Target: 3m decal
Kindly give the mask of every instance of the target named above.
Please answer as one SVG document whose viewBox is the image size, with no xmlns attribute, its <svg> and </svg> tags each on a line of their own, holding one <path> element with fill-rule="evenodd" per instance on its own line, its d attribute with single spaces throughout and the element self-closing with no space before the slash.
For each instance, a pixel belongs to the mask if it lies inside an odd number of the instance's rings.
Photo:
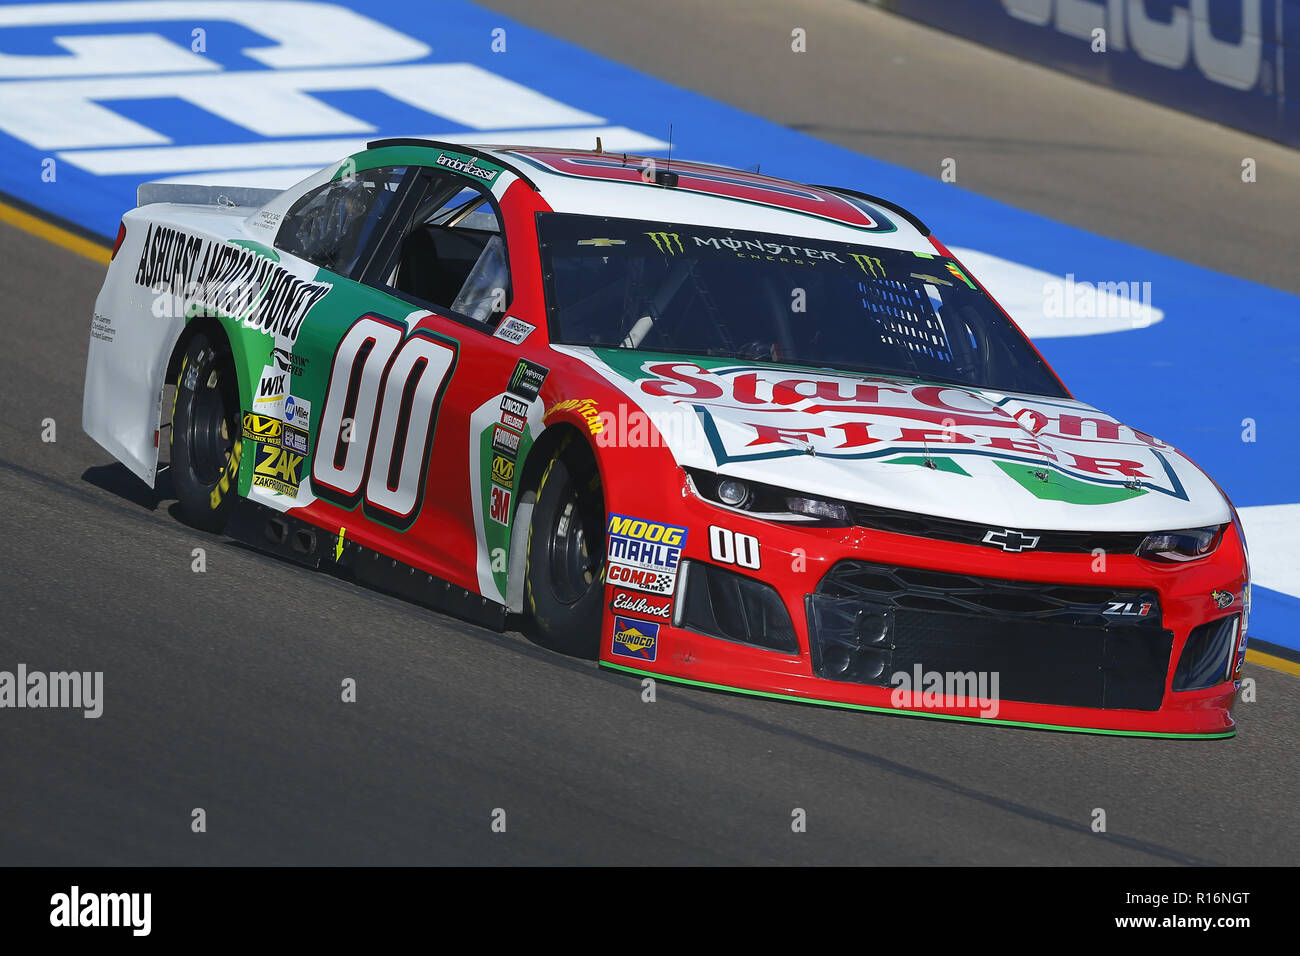
<svg viewBox="0 0 1300 956">
<path fill-rule="evenodd" d="M 358 320 L 341 339 L 334 355 L 312 463 L 312 488 L 320 498 L 350 509 L 360 501 L 369 517 L 402 531 L 409 527 L 420 513 L 439 407 L 458 360 L 458 344 L 452 339 L 419 327 L 403 339 L 404 325 L 369 314 Z"/>
<path fill-rule="evenodd" d="M 511 491 L 496 484 L 492 484 L 489 511 L 489 517 L 494 521 L 500 524 L 505 525 L 509 523 L 511 512 Z"/>
<path fill-rule="evenodd" d="M 502 320 L 493 333 L 495 337 L 516 345 L 522 344 L 535 329 L 535 326 L 514 317 L 507 316 Z"/>
<path fill-rule="evenodd" d="M 616 616 L 611 649 L 613 654 L 643 661 L 655 661 L 657 656 L 657 644 L 660 624 L 621 616 Z"/>
<path fill-rule="evenodd" d="M 651 617 L 665 621 L 670 620 L 673 607 L 673 598 L 666 596 L 639 594 L 616 588 L 610 604 L 611 610 Z"/>
<path fill-rule="evenodd" d="M 608 525 L 608 557 L 612 561 L 649 570 L 676 573 L 688 533 L 686 528 L 611 513 Z"/>
<path fill-rule="evenodd" d="M 250 412 L 246 412 L 243 417 L 243 438 L 270 445 L 277 446 L 281 444 L 282 424 L 280 420 Z"/>
<path fill-rule="evenodd" d="M 515 468 L 515 461 L 497 453 L 493 458 L 491 468 L 492 481 L 508 488 L 512 488 Z"/>
<path fill-rule="evenodd" d="M 733 532 L 729 529 L 718 526 L 709 526 L 710 554 L 713 560 L 721 564 L 733 564 L 746 568 L 757 570 L 761 567 L 759 540 L 754 536 Z"/>
<path fill-rule="evenodd" d="M 517 455 L 522 436 L 516 432 L 499 424 L 494 426 L 492 444 L 493 450 L 503 455 L 513 458 Z"/>
<path fill-rule="evenodd" d="M 257 461 L 254 468 L 253 485 L 267 488 L 290 497 L 297 497 L 300 481 L 300 470 L 304 456 L 276 446 L 259 444 Z"/>
<path fill-rule="evenodd" d="M 537 398 L 541 388 L 549 372 L 548 368 L 521 358 L 517 364 L 510 378 L 507 391 L 531 402 Z"/>
<path fill-rule="evenodd" d="M 280 444 L 286 449 L 306 456 L 309 446 L 309 433 L 303 430 L 286 425 L 282 429 Z"/>
</svg>

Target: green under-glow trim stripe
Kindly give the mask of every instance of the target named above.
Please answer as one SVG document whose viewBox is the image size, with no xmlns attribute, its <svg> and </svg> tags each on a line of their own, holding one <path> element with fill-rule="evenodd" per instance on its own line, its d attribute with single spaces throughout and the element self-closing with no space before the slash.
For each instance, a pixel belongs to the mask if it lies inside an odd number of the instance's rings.
<svg viewBox="0 0 1300 956">
<path fill-rule="evenodd" d="M 898 716 L 910 716 L 1062 732 L 1169 739 L 1221 739 L 1235 736 L 1235 730 L 1221 733 L 1168 733 L 1090 728 L 935 713 L 918 710 L 899 709 L 833 701 L 739 688 L 650 672 L 601 660 L 599 666 L 639 676 L 708 689 L 772 699 Z"/>
</svg>

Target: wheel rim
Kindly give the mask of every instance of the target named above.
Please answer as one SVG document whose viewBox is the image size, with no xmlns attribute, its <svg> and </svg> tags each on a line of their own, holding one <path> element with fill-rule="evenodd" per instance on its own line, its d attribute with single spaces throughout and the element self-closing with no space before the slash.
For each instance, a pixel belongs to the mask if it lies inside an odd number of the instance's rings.
<svg viewBox="0 0 1300 956">
<path fill-rule="evenodd" d="M 588 528 L 578 495 L 574 489 L 569 487 L 559 509 L 550 536 L 550 552 L 551 586 L 556 598 L 562 603 L 571 605 L 583 597 L 598 580 L 603 556 L 603 547 L 592 547 L 593 541 L 600 542 L 599 536 L 593 539 Z"/>
<path fill-rule="evenodd" d="M 195 392 L 191 405 L 188 440 L 191 468 L 196 479 L 204 485 L 214 484 L 221 476 L 233 450 L 235 429 L 229 412 L 230 405 L 224 379 L 219 369 L 213 369 L 204 382 Z"/>
</svg>

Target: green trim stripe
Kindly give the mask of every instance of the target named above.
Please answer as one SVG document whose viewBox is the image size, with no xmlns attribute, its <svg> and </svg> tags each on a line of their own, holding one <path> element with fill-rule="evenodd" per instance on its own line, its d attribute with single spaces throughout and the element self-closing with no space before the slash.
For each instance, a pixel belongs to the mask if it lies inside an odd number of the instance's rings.
<svg viewBox="0 0 1300 956">
<path fill-rule="evenodd" d="M 864 705 L 741 688 L 650 672 L 601 660 L 599 666 L 642 677 L 647 677 L 707 689 L 778 700 L 899 716 L 910 716 L 1063 732 L 1132 737 L 1175 739 L 1221 739 L 1235 736 L 1235 730 L 1221 733 L 1169 733 L 1089 728 L 947 714 Z"/>
</svg>

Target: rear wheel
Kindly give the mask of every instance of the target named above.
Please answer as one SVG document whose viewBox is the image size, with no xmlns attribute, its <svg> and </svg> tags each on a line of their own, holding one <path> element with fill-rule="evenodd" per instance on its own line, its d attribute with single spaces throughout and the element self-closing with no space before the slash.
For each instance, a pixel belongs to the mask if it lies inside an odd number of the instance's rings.
<svg viewBox="0 0 1300 956">
<path fill-rule="evenodd" d="M 225 526 L 236 492 L 241 446 L 240 438 L 238 388 L 234 366 L 229 352 L 219 351 L 205 334 L 198 334 L 191 339 L 184 354 L 178 376 L 170 434 L 171 476 L 185 521 L 206 530 L 220 532 Z"/>
<path fill-rule="evenodd" d="M 540 484 L 529 530 L 526 576 L 526 599 L 539 640 L 547 646 L 567 654 L 589 658 L 598 656 L 603 608 L 605 551 L 604 540 L 605 514 L 598 471 L 589 456 L 571 453 L 559 455 L 548 464 Z"/>
</svg>

